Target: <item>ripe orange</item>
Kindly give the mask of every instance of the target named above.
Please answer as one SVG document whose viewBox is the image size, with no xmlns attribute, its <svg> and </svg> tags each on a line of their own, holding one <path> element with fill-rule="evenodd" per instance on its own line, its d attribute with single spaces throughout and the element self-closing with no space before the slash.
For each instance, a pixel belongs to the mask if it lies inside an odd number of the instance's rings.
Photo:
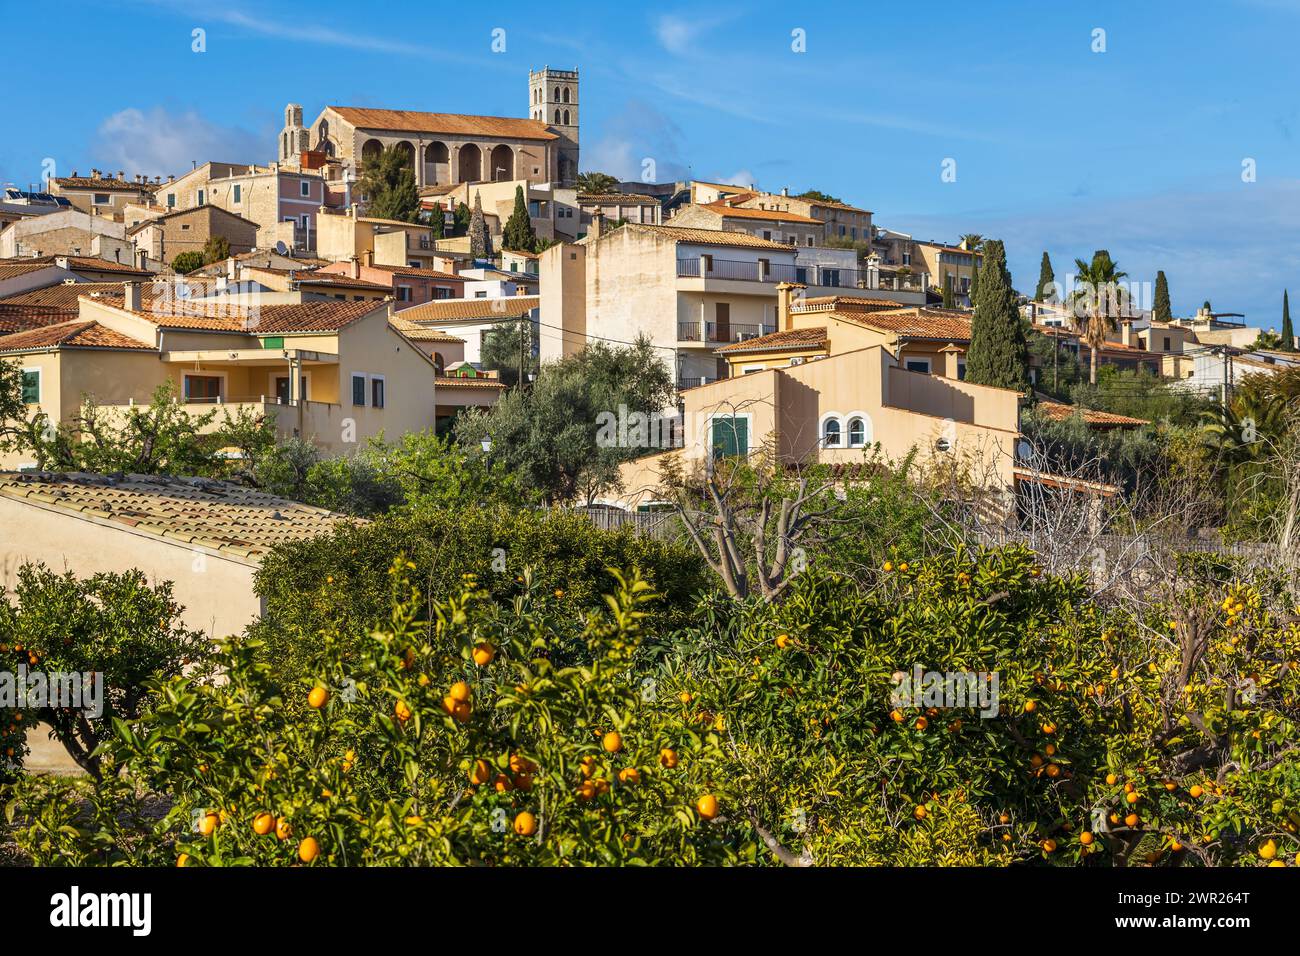
<svg viewBox="0 0 1300 956">
<path fill-rule="evenodd" d="M 669 748 L 665 748 L 660 751 L 659 763 L 666 768 L 671 769 L 677 766 L 678 762 L 678 756 L 676 752 Z"/>
<path fill-rule="evenodd" d="M 474 661 L 476 665 L 481 667 L 486 666 L 491 663 L 495 656 L 495 649 L 491 644 L 484 642 L 475 646 L 472 655 Z"/>
<path fill-rule="evenodd" d="M 1113 786 L 1118 782 L 1118 778 L 1115 774 L 1111 773 L 1106 776 L 1105 781 L 1107 784 Z"/>
<path fill-rule="evenodd" d="M 628 767 L 620 770 L 618 776 L 620 781 L 627 784 L 636 784 L 640 782 L 640 777 L 639 770 L 634 767 Z"/>
<path fill-rule="evenodd" d="M 1036 709 L 1036 702 L 1031 699 L 1025 702 L 1024 707 L 1024 712 L 1029 713 L 1033 713 Z"/>
<path fill-rule="evenodd" d="M 890 712 L 890 718 L 895 722 L 903 722 L 904 716 L 901 711 L 895 709 Z"/>
<path fill-rule="evenodd" d="M 1010 822 L 1010 815 L 1002 812 L 999 816 L 999 823 L 1006 824 Z"/>
<path fill-rule="evenodd" d="M 536 765 L 529 759 L 519 754 L 513 754 L 509 760 L 509 766 L 511 771 L 515 773 L 531 773 L 536 769 Z"/>
<path fill-rule="evenodd" d="M 472 713 L 472 708 L 470 703 L 461 701 L 463 702 L 456 702 L 453 708 L 452 715 L 455 720 L 460 723 L 465 723 L 470 717 Z"/>
<path fill-rule="evenodd" d="M 1259 849 L 1259 856 L 1265 860 L 1273 860 L 1277 854 L 1277 846 L 1274 840 L 1270 839 Z"/>
<path fill-rule="evenodd" d="M 317 709 L 323 706 L 328 700 L 329 694 L 327 688 L 320 686 L 316 686 L 310 692 L 308 696 L 308 702 L 311 707 Z"/>
<path fill-rule="evenodd" d="M 523 811 L 516 816 L 513 826 L 516 833 L 522 836 L 529 836 L 536 832 L 536 820 L 533 814 L 527 811 Z"/>
<path fill-rule="evenodd" d="M 1094 835 L 1088 831 L 1083 831 L 1080 835 L 1079 839 L 1081 844 L 1085 846 L 1090 846 L 1094 841 Z"/>
<path fill-rule="evenodd" d="M 395 714 L 400 721 L 404 722 L 411 718 L 411 712 L 407 704 L 400 699 L 395 702 L 394 708 Z"/>
<path fill-rule="evenodd" d="M 917 730 L 925 730 L 928 726 L 928 720 L 924 717 L 920 717 L 916 720 L 914 725 Z"/>
<path fill-rule="evenodd" d="M 292 835 L 292 827 L 289 822 L 282 817 L 276 823 L 275 828 L 275 832 L 278 839 L 283 841 Z"/>
<path fill-rule="evenodd" d="M 1129 804 L 1137 804 L 1141 798 L 1139 794 L 1136 791 L 1127 793 L 1126 799 Z"/>
<path fill-rule="evenodd" d="M 469 779 L 472 785 L 477 786 L 486 783 L 492 776 L 491 768 L 487 760 L 481 759 L 477 759 L 469 772 Z"/>
<path fill-rule="evenodd" d="M 1049 777 L 1054 778 L 1060 775 L 1061 769 L 1059 765 L 1054 763 L 1048 765 L 1046 769 L 1046 773 Z"/>
<path fill-rule="evenodd" d="M 180 853 L 177 859 L 176 866 L 179 867 L 185 867 L 190 859 L 189 855 L 185 853 Z"/>
<path fill-rule="evenodd" d="M 715 796 L 711 794 L 705 794 L 696 800 L 696 810 L 700 817 L 705 820 L 711 820 L 715 818 L 718 812 L 718 802 Z"/>
<path fill-rule="evenodd" d="M 510 777 L 503 773 L 496 775 L 493 781 L 493 785 L 495 790 L 500 793 L 508 792 L 514 788 L 514 784 Z"/>
<path fill-rule="evenodd" d="M 306 837 L 300 843 L 298 849 L 298 855 L 300 860 L 305 863 L 310 863 L 319 855 L 319 845 L 317 841 L 314 837 Z"/>
<path fill-rule="evenodd" d="M 889 572 L 893 570 L 893 565 L 891 561 L 886 561 L 883 565 L 883 569 L 885 572 Z"/>
<path fill-rule="evenodd" d="M 1053 853 L 1057 847 L 1056 840 L 1049 838 L 1042 840 L 1040 845 L 1045 853 Z"/>
<path fill-rule="evenodd" d="M 219 825 L 219 818 L 216 813 L 208 812 L 200 820 L 198 825 L 199 833 L 205 837 L 211 836 L 212 834 Z"/>
<path fill-rule="evenodd" d="M 266 811 L 262 811 L 256 815 L 252 824 L 254 831 L 257 835 L 266 835 L 272 831 L 275 827 L 276 821 L 273 815 Z"/>
<path fill-rule="evenodd" d="M 602 746 L 604 750 L 610 753 L 618 753 L 622 748 L 622 739 L 620 734 L 614 730 L 605 734 L 602 740 Z"/>
<path fill-rule="evenodd" d="M 1204 791 L 1202 787 L 1198 785 L 1193 785 L 1189 790 L 1190 796 L 1198 800 L 1203 795 Z"/>
<path fill-rule="evenodd" d="M 471 697 L 471 690 L 468 684 L 463 681 L 458 681 L 452 685 L 449 691 L 449 695 L 455 702 L 468 702 Z"/>
<path fill-rule="evenodd" d="M 919 805 L 914 808 L 913 817 L 919 821 L 923 819 L 927 816 L 927 809 L 923 806 Z"/>
<path fill-rule="evenodd" d="M 1129 827 L 1136 827 L 1140 821 L 1138 814 L 1134 813 L 1130 813 L 1125 818 L 1125 824 Z"/>
<path fill-rule="evenodd" d="M 775 639 L 776 647 L 783 649 L 789 646 L 792 642 L 792 641 L 788 634 L 781 634 Z"/>
</svg>

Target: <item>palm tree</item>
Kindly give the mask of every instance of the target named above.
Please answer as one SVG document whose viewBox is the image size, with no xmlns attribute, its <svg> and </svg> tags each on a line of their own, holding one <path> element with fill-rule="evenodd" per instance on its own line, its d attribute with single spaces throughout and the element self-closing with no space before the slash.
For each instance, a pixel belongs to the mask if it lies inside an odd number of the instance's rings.
<svg viewBox="0 0 1300 956">
<path fill-rule="evenodd" d="M 1106 250 L 1096 250 L 1090 264 L 1076 257 L 1075 263 L 1078 274 L 1075 289 L 1071 292 L 1070 301 L 1085 308 L 1083 339 L 1090 349 L 1089 381 L 1091 385 L 1096 386 L 1098 354 L 1106 341 L 1107 332 L 1117 328 L 1117 318 L 1125 297 L 1125 290 L 1117 284 L 1128 275 L 1119 270 Z"/>
</svg>

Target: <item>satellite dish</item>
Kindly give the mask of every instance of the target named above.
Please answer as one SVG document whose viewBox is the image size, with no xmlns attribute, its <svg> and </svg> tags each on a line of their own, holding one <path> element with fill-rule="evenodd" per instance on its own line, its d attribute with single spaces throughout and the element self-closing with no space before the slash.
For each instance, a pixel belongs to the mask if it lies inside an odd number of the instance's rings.
<svg viewBox="0 0 1300 956">
<path fill-rule="evenodd" d="M 286 245 L 282 240 L 277 240 L 275 247 L 275 251 L 280 255 L 288 255 L 288 249 Z"/>
</svg>

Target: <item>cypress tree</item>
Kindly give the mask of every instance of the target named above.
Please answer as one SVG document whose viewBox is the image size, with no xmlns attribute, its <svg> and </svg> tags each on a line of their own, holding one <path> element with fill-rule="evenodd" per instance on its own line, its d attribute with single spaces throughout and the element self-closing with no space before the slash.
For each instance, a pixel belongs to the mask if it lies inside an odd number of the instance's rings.
<svg viewBox="0 0 1300 956">
<path fill-rule="evenodd" d="M 955 308 L 955 302 L 952 283 L 952 274 L 945 275 L 942 297 L 942 306 L 946 309 L 951 309 Z"/>
<path fill-rule="evenodd" d="M 977 254 L 972 261 L 972 274 L 969 289 L 969 299 L 973 307 L 976 298 L 978 286 L 980 267 L 980 258 Z"/>
<path fill-rule="evenodd" d="M 474 204 L 469 229 L 471 254 L 475 260 L 485 260 L 492 256 L 491 240 L 481 206 L 481 195 L 476 191 Z"/>
<path fill-rule="evenodd" d="M 1296 351 L 1295 344 L 1295 336 L 1289 311 L 1289 298 L 1287 290 L 1284 290 L 1283 310 L 1281 335 L 1283 339 L 1283 350 L 1288 351 Z"/>
<path fill-rule="evenodd" d="M 1172 317 L 1171 307 L 1167 282 L 1164 272 L 1162 270 L 1157 273 L 1155 284 L 1152 318 L 1156 321 L 1169 322 Z"/>
<path fill-rule="evenodd" d="M 967 355 L 967 382 L 1022 391 L 1028 391 L 1028 348 L 1007 265 L 1004 246 L 1001 240 L 985 240 L 980 284 L 974 302 L 971 341 Z"/>
<path fill-rule="evenodd" d="M 1046 296 L 1053 294 L 1054 290 L 1055 277 L 1048 252 L 1043 251 L 1040 265 L 1040 274 L 1034 297 L 1034 301 L 1046 301 Z"/>
<path fill-rule="evenodd" d="M 537 237 L 529 215 L 522 186 L 517 186 L 512 213 L 503 231 L 502 242 L 503 249 L 515 251 L 531 252 L 535 250 Z"/>
</svg>

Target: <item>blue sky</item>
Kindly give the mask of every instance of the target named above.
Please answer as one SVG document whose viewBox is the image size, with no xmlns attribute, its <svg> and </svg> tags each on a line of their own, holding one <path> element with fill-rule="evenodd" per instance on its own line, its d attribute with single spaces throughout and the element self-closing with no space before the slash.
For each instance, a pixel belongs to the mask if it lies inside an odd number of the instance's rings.
<svg viewBox="0 0 1300 956">
<path fill-rule="evenodd" d="M 1163 267 L 1177 312 L 1190 312 L 1208 297 L 1217 310 L 1245 312 L 1251 325 L 1278 326 L 1282 288 L 1300 289 L 1300 157 L 1298 153 L 1300 0 L 939 2 L 926 5 L 796 4 L 496 4 L 492 10 L 431 3 L 283 3 L 230 0 L 196 13 L 191 3 L 66 3 L 22 44 L 6 44 L 7 76 L 24 78 L 0 147 L 0 182 L 38 181 L 46 158 L 63 174 L 97 167 L 162 174 L 183 172 L 193 160 L 269 161 L 286 102 L 301 102 L 311 118 L 327 103 L 527 116 L 527 69 L 544 65 L 581 69 L 582 166 L 636 179 L 649 158 L 660 180 L 691 176 L 795 189 L 818 188 L 875 211 L 877 223 L 929 239 L 974 232 L 1005 239 L 1017 285 L 1032 286 L 1044 248 L 1062 277 L 1074 260 L 1104 246 L 1134 280 L 1149 281 Z M 0 0 L 8 24 L 25 22 L 27 8 Z M 206 30 L 206 53 L 191 50 L 195 28 Z M 944 160 L 955 160 L 956 181 L 941 179 Z M 505 52 L 492 52 L 495 29 L 504 29 Z M 1255 182 L 1242 182 L 1245 160 L 1254 160 Z M 1104 30 L 1105 52 L 1094 52 L 1097 29 Z M 795 30 L 803 31 L 805 51 L 795 52 Z"/>
</svg>

